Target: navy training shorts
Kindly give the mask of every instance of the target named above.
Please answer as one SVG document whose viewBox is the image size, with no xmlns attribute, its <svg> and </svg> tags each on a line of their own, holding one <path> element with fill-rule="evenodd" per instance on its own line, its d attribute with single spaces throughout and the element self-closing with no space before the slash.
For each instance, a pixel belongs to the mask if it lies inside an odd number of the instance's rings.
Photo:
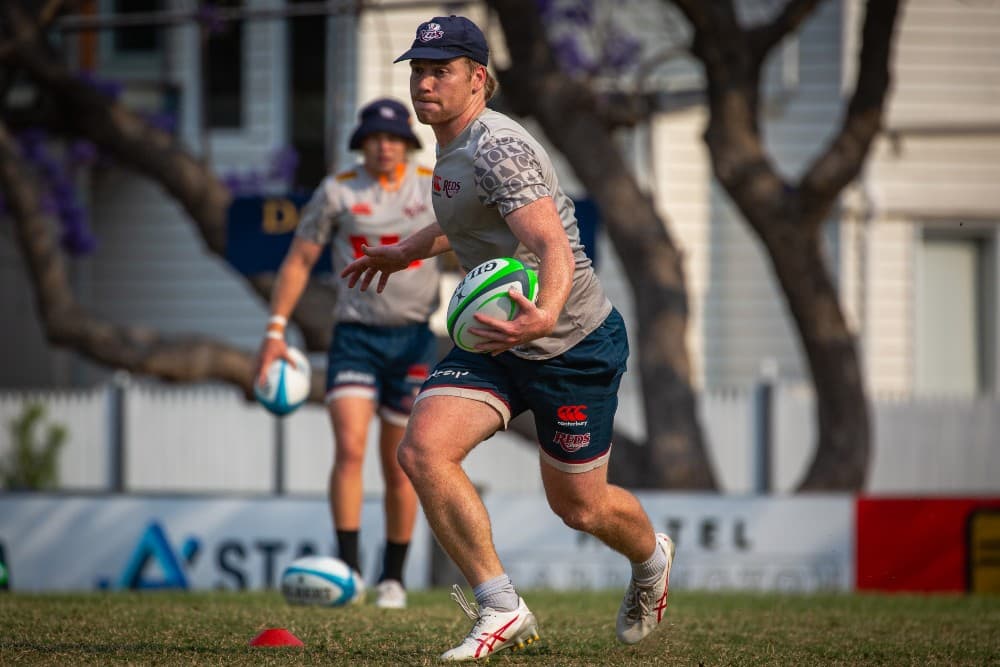
<svg viewBox="0 0 1000 667">
<path fill-rule="evenodd" d="M 437 365 L 424 384 L 417 400 L 434 395 L 459 396 L 488 403 L 498 411 L 506 428 L 510 420 L 526 410 L 533 412 L 543 459 L 555 468 L 569 472 L 585 472 L 606 463 L 610 450 L 620 382 L 626 367 L 629 350 L 626 330 L 620 312 L 613 310 L 600 326 L 571 349 L 551 359 L 529 360 L 521 358 L 508 351 L 496 356 L 468 352 L 455 347 Z"/>
<path fill-rule="evenodd" d="M 393 423 L 405 425 L 415 398 L 437 356 L 436 338 L 426 323 L 398 326 L 372 326 L 346 322 L 336 326 L 328 353 L 326 402 L 345 396 L 358 396 L 371 398 L 379 404 L 379 415 Z"/>
</svg>

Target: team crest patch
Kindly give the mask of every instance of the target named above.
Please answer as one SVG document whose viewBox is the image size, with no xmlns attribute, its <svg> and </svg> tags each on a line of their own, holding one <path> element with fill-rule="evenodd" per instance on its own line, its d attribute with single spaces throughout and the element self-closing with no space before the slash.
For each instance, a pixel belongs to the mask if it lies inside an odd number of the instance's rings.
<svg viewBox="0 0 1000 667">
<path fill-rule="evenodd" d="M 444 32 L 439 24 L 431 22 L 425 25 L 422 29 L 418 31 L 418 37 L 423 43 L 442 38 L 444 36 Z"/>
</svg>

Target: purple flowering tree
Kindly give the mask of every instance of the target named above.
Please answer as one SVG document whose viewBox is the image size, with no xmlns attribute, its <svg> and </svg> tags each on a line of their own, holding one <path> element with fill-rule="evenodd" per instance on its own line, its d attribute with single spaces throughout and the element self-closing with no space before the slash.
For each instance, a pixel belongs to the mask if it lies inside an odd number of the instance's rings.
<svg viewBox="0 0 1000 667">
<path fill-rule="evenodd" d="M 232 383 L 251 393 L 255 353 L 199 334 L 167 335 L 150 329 L 107 321 L 83 308 L 76 300 L 68 276 L 65 254 L 81 254 L 93 249 L 95 242 L 74 188 L 72 169 L 100 159 L 111 159 L 156 181 L 183 207 L 211 253 L 225 257 L 225 220 L 233 191 L 199 159 L 184 150 L 172 135 L 172 118 L 142 116 L 119 102 L 117 85 L 68 70 L 46 34 L 56 16 L 71 3 L 51 0 L 43 3 L 0 2 L 0 148 L 0 192 L 5 218 L 10 221 L 33 283 L 38 314 L 49 341 L 106 366 L 177 382 L 216 380 Z M 323 348 L 329 336 L 334 292 L 318 282 L 311 282 L 293 316 L 311 348 Z M 279 178 L 294 166 L 295 156 L 286 152 L 276 156 L 269 174 L 240 174 L 241 190 L 264 178 Z M 30 108 L 8 104 L 8 93 L 15 75 L 29 81 L 36 97 Z M 267 299 L 275 276 L 263 275 L 249 280 L 257 293 Z M 322 380 L 316 376 L 312 396 L 321 400 Z"/>
<path fill-rule="evenodd" d="M 898 9 L 898 0 L 867 1 L 855 87 L 839 129 L 797 180 L 780 175 L 768 155 L 761 134 L 760 107 L 762 68 L 767 56 L 815 10 L 820 0 L 776 0 L 768 18 L 751 26 L 743 25 L 732 1 L 673 0 L 660 7 L 682 15 L 690 35 L 685 49 L 703 68 L 705 84 L 701 102 L 707 106 L 708 120 L 704 136 L 716 177 L 768 253 L 800 336 L 816 391 L 818 444 L 816 456 L 799 488 L 804 491 L 856 491 L 863 488 L 870 460 L 870 428 L 867 401 L 855 337 L 849 329 L 823 252 L 821 226 L 843 188 L 858 176 L 880 126 L 889 87 L 889 62 Z M 503 27 L 512 64 L 498 75 L 508 104 L 518 113 L 536 118 L 554 145 L 563 153 L 600 209 L 609 235 L 621 258 L 636 299 L 638 356 L 649 441 L 635 444 L 619 437 L 615 445 L 627 448 L 626 467 L 612 470 L 612 475 L 632 486 L 655 488 L 714 488 L 713 475 L 704 452 L 684 340 L 688 309 L 682 258 L 662 218 L 630 174 L 610 134 L 616 126 L 640 119 L 647 109 L 640 85 L 611 94 L 597 83 L 604 69 L 627 66 L 642 59 L 635 46 L 606 27 L 604 45 L 587 42 L 595 26 L 593 0 L 489 0 Z"/>
</svg>

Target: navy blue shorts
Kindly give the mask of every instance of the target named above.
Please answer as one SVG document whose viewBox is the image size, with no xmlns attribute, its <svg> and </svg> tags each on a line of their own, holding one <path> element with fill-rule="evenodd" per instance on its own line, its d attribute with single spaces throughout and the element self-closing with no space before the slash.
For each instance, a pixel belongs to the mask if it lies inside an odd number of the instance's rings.
<svg viewBox="0 0 1000 667">
<path fill-rule="evenodd" d="M 604 464 L 609 456 L 621 377 L 625 371 L 629 351 L 625 324 L 615 308 L 600 327 L 562 355 L 547 360 L 525 360 L 508 351 L 496 356 L 468 352 L 455 347 L 438 364 L 423 385 L 419 398 L 436 395 L 459 396 L 488 403 L 500 413 L 505 428 L 511 419 L 526 410 L 533 412 L 543 459 L 558 469 L 570 472 L 585 472 Z"/>
<path fill-rule="evenodd" d="M 362 325 L 354 323 L 341 323 L 336 326 L 328 354 L 326 402 L 345 396 L 358 396 L 371 398 L 379 404 L 379 415 L 391 422 L 404 425 L 411 411 L 414 400 L 436 358 L 436 338 L 425 323 L 395 327 Z"/>
</svg>

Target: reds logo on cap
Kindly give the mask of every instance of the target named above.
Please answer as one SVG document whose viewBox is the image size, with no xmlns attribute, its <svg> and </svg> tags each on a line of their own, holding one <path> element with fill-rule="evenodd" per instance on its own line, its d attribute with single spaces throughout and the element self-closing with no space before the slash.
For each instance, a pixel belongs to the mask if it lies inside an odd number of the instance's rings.
<svg viewBox="0 0 1000 667">
<path fill-rule="evenodd" d="M 441 28 L 440 24 L 432 22 L 430 22 L 422 29 L 418 31 L 418 37 L 423 43 L 442 38 L 444 36 L 444 32 Z"/>
</svg>

